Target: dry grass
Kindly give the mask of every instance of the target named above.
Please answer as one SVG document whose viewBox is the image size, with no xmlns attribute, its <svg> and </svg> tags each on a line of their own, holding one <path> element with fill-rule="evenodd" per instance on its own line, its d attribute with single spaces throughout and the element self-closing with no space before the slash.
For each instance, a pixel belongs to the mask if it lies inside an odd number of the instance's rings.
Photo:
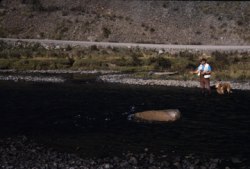
<svg viewBox="0 0 250 169">
<path fill-rule="evenodd" d="M 77 48 L 67 47 L 64 49 L 54 49 L 48 50 L 38 45 L 32 45 L 13 47 L 3 43 L 0 43 L 0 69 L 76 69 L 91 70 L 95 69 L 116 70 L 123 72 L 130 72 L 139 73 L 139 76 L 148 76 L 148 71 L 178 71 L 179 75 L 175 78 L 188 79 L 195 79 L 196 77 L 187 73 L 191 70 L 194 70 L 199 64 L 200 53 L 192 53 L 185 51 L 173 54 L 165 53 L 159 55 L 157 51 L 153 50 L 147 50 L 135 48 L 136 49 L 116 48 L 102 48 L 94 46 L 87 48 Z M 213 70 L 212 79 L 250 80 L 250 54 L 245 52 L 240 53 L 238 52 L 231 53 L 217 52 L 213 52 L 208 60 Z M 157 78 L 169 78 L 167 77 L 156 77 Z"/>
</svg>

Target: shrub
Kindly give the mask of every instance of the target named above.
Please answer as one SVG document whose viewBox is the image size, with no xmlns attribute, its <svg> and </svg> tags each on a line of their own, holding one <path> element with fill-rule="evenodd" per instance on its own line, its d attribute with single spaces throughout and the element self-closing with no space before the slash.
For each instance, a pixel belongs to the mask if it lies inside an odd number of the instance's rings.
<svg viewBox="0 0 250 169">
<path fill-rule="evenodd" d="M 188 63 L 185 68 L 188 70 L 192 70 L 196 69 L 197 65 L 193 63 Z"/>
<path fill-rule="evenodd" d="M 21 56 L 20 52 L 17 50 L 10 50 L 8 53 L 8 57 L 11 58 L 20 58 Z"/>
<path fill-rule="evenodd" d="M 55 62 L 54 63 L 57 69 L 59 69 L 70 68 L 73 64 L 75 62 L 70 61 L 72 60 L 66 59 L 57 59 L 53 61 Z"/>
<path fill-rule="evenodd" d="M 64 10 L 62 12 L 62 16 L 68 16 L 69 14 L 69 12 Z"/>
<path fill-rule="evenodd" d="M 44 8 L 41 2 L 39 1 L 41 0 L 22 0 L 23 5 L 24 4 L 28 4 L 32 5 L 32 10 L 37 11 L 44 11 Z"/>
<path fill-rule="evenodd" d="M 38 49 L 42 48 L 41 44 L 40 43 L 36 43 L 32 45 L 31 46 L 31 47 L 33 51 L 37 51 Z"/>
<path fill-rule="evenodd" d="M 106 39 L 107 38 L 110 36 L 111 32 L 108 28 L 103 27 L 102 29 L 103 33 L 103 35 Z"/>
<path fill-rule="evenodd" d="M 222 53 L 217 51 L 213 52 L 212 52 L 211 56 L 212 54 L 212 57 L 216 60 L 214 61 L 225 63 L 223 64 L 228 64 L 229 62 L 228 58 L 228 54 L 224 53 L 226 52 Z"/>
<path fill-rule="evenodd" d="M 66 45 L 68 46 L 64 49 L 67 51 L 71 51 L 72 49 L 73 48 L 69 45 Z"/>
<path fill-rule="evenodd" d="M 0 59 L 0 69 L 9 69 L 10 67 L 10 60 L 6 59 Z"/>
<path fill-rule="evenodd" d="M 148 65 L 153 65 L 155 69 L 162 69 L 160 70 L 164 69 L 168 69 L 171 68 L 171 64 L 172 65 L 170 60 L 162 57 L 150 57 L 148 60 Z"/>
<path fill-rule="evenodd" d="M 45 70 L 49 68 L 52 63 L 51 61 L 46 60 L 43 60 L 39 61 L 33 61 L 35 64 L 36 69 L 41 70 Z"/>
<path fill-rule="evenodd" d="M 36 67 L 36 63 L 35 61 L 31 61 L 26 59 L 20 59 L 22 60 L 17 60 L 17 61 L 13 63 L 12 68 L 17 69 L 24 70 L 35 69 Z"/>
<path fill-rule="evenodd" d="M 8 36 L 5 35 L 7 35 L 7 31 L 4 29 L 0 27 L 0 37 L 4 38 Z"/>
<path fill-rule="evenodd" d="M 98 45 L 91 45 L 90 48 L 91 51 L 99 51 L 99 50 L 97 46 Z"/>
<path fill-rule="evenodd" d="M 194 61 L 197 56 L 194 54 L 186 50 L 184 51 L 179 52 L 177 56 L 183 58 L 187 58 L 189 60 Z"/>
<path fill-rule="evenodd" d="M 131 65 L 134 66 L 140 66 L 141 65 L 141 61 L 138 57 L 137 55 L 133 54 L 131 56 L 132 60 Z"/>
<path fill-rule="evenodd" d="M 167 8 L 168 6 L 165 2 L 163 5 L 163 8 Z"/>
<path fill-rule="evenodd" d="M 152 33 L 156 31 L 155 30 L 154 28 L 150 28 L 150 32 Z"/>
</svg>

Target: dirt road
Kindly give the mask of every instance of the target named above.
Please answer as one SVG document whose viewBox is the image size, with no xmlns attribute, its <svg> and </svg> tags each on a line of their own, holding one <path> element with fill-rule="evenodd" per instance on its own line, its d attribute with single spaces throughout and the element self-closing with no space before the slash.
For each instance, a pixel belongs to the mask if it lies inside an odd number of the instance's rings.
<svg viewBox="0 0 250 169">
<path fill-rule="evenodd" d="M 185 50 L 206 51 L 250 51 L 250 46 L 240 46 L 234 45 L 230 46 L 214 45 L 179 45 L 159 44 L 152 44 L 132 43 L 125 43 L 105 42 L 99 42 L 81 41 L 77 41 L 59 40 L 39 39 L 20 39 L 4 38 L 0 38 L 1 41 L 14 42 L 20 41 L 29 42 L 33 42 L 40 43 L 45 45 L 49 45 L 68 46 L 66 45 L 75 46 L 81 46 L 86 47 L 94 45 L 104 47 L 119 47 L 134 48 L 136 47 L 150 49 L 156 49 L 161 50 L 159 49 L 170 50 Z"/>
</svg>

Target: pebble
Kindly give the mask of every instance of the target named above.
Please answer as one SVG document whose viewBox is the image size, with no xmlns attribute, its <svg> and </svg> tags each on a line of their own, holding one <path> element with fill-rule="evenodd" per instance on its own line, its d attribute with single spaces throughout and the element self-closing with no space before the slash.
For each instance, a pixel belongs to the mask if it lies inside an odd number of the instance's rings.
<svg viewBox="0 0 250 169">
<path fill-rule="evenodd" d="M 35 75 L 35 73 L 46 74 L 103 74 L 118 73 L 117 71 L 101 70 L 93 70 L 89 71 L 79 70 L 32 70 L 18 71 L 13 69 L 9 69 L 3 70 L 0 69 L 0 73 L 14 73 L 14 75 L 0 75 L 0 80 L 7 81 L 12 81 L 17 82 L 21 81 L 36 82 L 44 82 L 57 83 L 61 83 L 65 82 L 65 79 L 57 76 L 41 76 Z M 34 74 L 32 75 L 26 75 L 28 74 Z"/>
<path fill-rule="evenodd" d="M 247 161 L 235 157 L 227 159 L 212 158 L 208 158 L 200 157 L 194 154 L 174 155 L 166 154 L 164 160 L 160 154 L 159 155 L 151 153 L 140 153 L 124 152 L 121 157 L 119 156 L 100 158 L 95 159 L 81 158 L 77 155 L 64 152 L 58 152 L 52 149 L 42 145 L 36 143 L 24 136 L 10 138 L 0 139 L 0 152 L 1 156 L 0 161 L 0 169 L 7 169 L 21 168 L 25 169 L 27 168 L 42 169 L 55 169 L 59 168 L 68 169 L 110 169 L 114 168 L 125 169 L 142 169 L 146 168 L 150 169 L 154 169 L 167 168 L 165 169 L 173 168 L 182 169 L 186 168 L 191 169 L 217 169 L 222 161 L 223 162 L 231 161 L 232 163 L 226 165 L 225 168 L 226 169 L 234 168 L 235 164 L 233 163 L 241 163 L 241 165 L 237 168 L 242 169 L 250 168 L 242 161 Z M 39 147 L 39 152 L 37 148 L 37 147 Z M 15 152 L 15 155 L 12 154 Z M 32 153 L 28 152 L 32 151 Z"/>
<path fill-rule="evenodd" d="M 129 163 L 133 165 L 137 165 L 137 159 L 135 157 L 131 157 L 129 160 Z"/>
<path fill-rule="evenodd" d="M 111 168 L 111 165 L 109 164 L 104 164 L 104 168 L 107 169 Z"/>
<path fill-rule="evenodd" d="M 59 77 L 53 76 L 42 76 L 44 77 L 36 76 L 20 75 L 10 75 L 6 76 L 4 75 L 0 75 L 0 80 L 8 81 L 12 81 L 16 82 L 21 81 L 38 82 L 45 82 L 58 83 L 62 83 L 66 80 L 64 79 Z"/>
<path fill-rule="evenodd" d="M 0 69 L 0 73 L 25 73 L 23 74 L 28 73 L 34 73 L 51 74 L 104 74 L 119 73 L 118 71 L 104 70 L 65 70 L 61 69 L 53 70 L 28 70 L 20 71 L 13 69 Z"/>
<path fill-rule="evenodd" d="M 238 158 L 232 157 L 231 161 L 233 162 L 231 163 L 238 164 L 236 163 L 241 163 L 241 162 Z"/>
<path fill-rule="evenodd" d="M 170 86 L 187 87 L 191 88 L 195 87 L 199 87 L 200 85 L 199 81 L 187 80 L 164 80 L 146 79 L 134 78 L 129 74 L 111 74 L 107 75 L 100 75 L 98 79 L 104 82 L 115 83 L 119 83 L 133 85 L 151 85 Z M 230 82 L 232 84 L 232 88 L 234 89 L 245 90 L 250 90 L 250 81 L 244 82 L 239 82 L 227 81 Z M 211 84 L 215 84 L 215 82 L 211 80 Z"/>
<path fill-rule="evenodd" d="M 134 85 L 167 86 L 172 86 L 187 87 L 191 88 L 200 86 L 199 81 L 187 80 L 164 80 L 148 79 L 144 79 L 134 78 L 129 74 L 116 74 L 120 72 L 116 71 L 102 70 L 93 70 L 89 71 L 79 70 L 33 70 L 19 71 L 11 69 L 3 70 L 0 69 L 0 73 L 17 73 L 17 75 L 0 75 L 0 80 L 11 81 L 17 82 L 20 81 L 43 82 L 58 83 L 62 83 L 66 81 L 66 80 L 60 77 L 54 76 L 41 76 L 29 75 L 25 75 L 26 73 L 30 73 L 53 74 L 101 74 L 97 79 L 97 81 L 100 81 L 112 83 L 118 83 Z M 232 84 L 232 88 L 234 89 L 241 90 L 250 90 L 250 81 L 242 82 L 226 81 Z M 212 86 L 216 82 L 212 81 L 211 81 Z M 18 75 L 18 73 L 25 74 L 23 75 Z"/>
</svg>

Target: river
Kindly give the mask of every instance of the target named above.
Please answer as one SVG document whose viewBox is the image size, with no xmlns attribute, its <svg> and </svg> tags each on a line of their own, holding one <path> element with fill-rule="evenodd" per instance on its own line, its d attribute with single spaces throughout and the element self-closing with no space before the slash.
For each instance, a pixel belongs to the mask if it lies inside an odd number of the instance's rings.
<svg viewBox="0 0 250 169">
<path fill-rule="evenodd" d="M 68 79 L 63 83 L 18 82 L 8 81 L 0 81 L 0 135 L 3 137 L 8 137 L 20 135 L 25 135 L 31 137 L 37 141 L 64 151 L 76 151 L 82 155 L 91 156 L 99 156 L 104 157 L 129 151 L 136 152 L 147 150 L 154 152 L 191 153 L 216 156 L 233 156 L 237 155 L 246 157 L 250 157 L 250 132 L 249 128 L 250 122 L 250 91 L 234 90 L 231 95 L 217 95 L 214 90 L 211 96 L 207 97 L 202 96 L 197 88 L 142 86 L 103 83 L 96 80 L 96 75 L 79 75 L 70 74 L 68 75 L 57 75 Z M 181 119 L 175 122 L 169 123 L 148 123 L 142 122 L 138 123 L 128 119 L 128 116 L 134 112 L 153 109 L 179 109 L 182 114 Z"/>
</svg>

